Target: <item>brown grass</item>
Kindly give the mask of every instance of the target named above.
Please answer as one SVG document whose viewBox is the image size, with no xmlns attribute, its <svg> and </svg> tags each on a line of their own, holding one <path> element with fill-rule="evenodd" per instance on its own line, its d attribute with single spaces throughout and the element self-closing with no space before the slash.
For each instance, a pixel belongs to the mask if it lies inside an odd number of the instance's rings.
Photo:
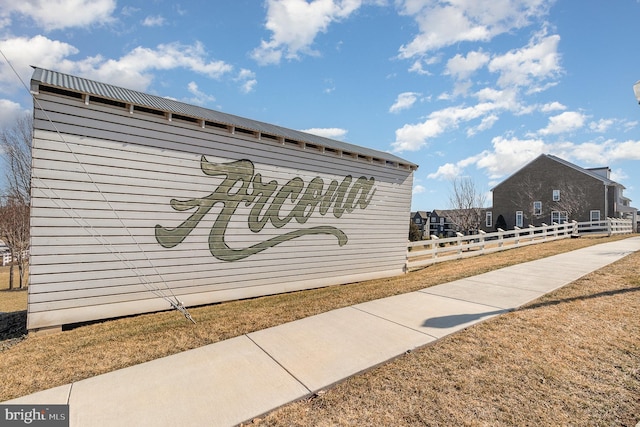
<svg viewBox="0 0 640 427">
<path fill-rule="evenodd" d="M 617 239 L 613 238 L 561 240 L 463 260 L 443 263 L 399 277 L 220 304 L 189 309 L 198 323 L 194 326 L 175 312 L 150 314 L 92 324 L 50 336 L 31 336 L 0 352 L 0 366 L 7 367 L 0 372 L 0 401 L 16 397 L 229 338 L 337 308 L 391 295 L 403 293 L 514 264 Z M 437 359 L 430 361 L 416 360 L 397 376 L 393 371 L 383 374 L 389 384 L 361 388 L 357 381 L 367 381 L 374 371 L 349 381 L 356 381 L 355 390 L 348 391 L 364 399 L 374 391 L 380 390 L 388 397 L 407 389 L 402 379 L 417 378 L 409 395 L 403 398 L 415 409 L 406 411 L 406 424 L 418 423 L 432 416 L 424 407 L 434 407 L 423 402 L 438 402 L 445 410 L 449 407 L 443 399 L 453 399 L 455 388 L 468 391 L 467 404 L 486 399 L 477 387 L 484 384 L 499 383 L 489 375 L 481 376 L 483 371 L 499 364 L 502 378 L 512 371 L 515 378 L 526 378 L 530 375 L 542 373 L 546 383 L 555 384 L 553 364 L 543 360 L 536 361 L 535 345 L 513 344 L 503 350 L 499 350 L 500 337 L 505 334 L 506 325 L 492 328 L 486 337 L 468 337 L 469 331 L 458 334 L 411 356 L 397 361 L 411 360 L 424 352 L 437 353 Z M 287 411 L 292 411 L 298 425 L 370 424 L 351 420 L 365 419 L 357 405 L 341 414 L 323 414 L 317 406 L 336 409 L 330 399 L 348 382 L 327 393 L 321 398 L 288 407 L 268 418 L 267 423 L 287 425 Z M 561 325 L 556 321 L 543 321 L 549 317 L 544 310 L 566 305 L 562 303 L 517 312 L 479 326 L 484 329 L 522 313 L 534 313 L 532 320 L 523 319 L 517 322 L 514 333 L 519 332 L 533 343 L 545 344 L 544 336 L 560 335 L 556 331 Z M 629 350 L 636 361 L 635 372 L 621 361 L 619 371 L 636 376 L 626 381 L 637 390 L 637 372 L 638 348 Z M 380 407 L 395 417 L 393 408 L 385 407 L 383 397 L 375 397 L 362 408 Z M 446 382 L 430 381 L 433 370 L 452 374 Z M 435 382 L 446 395 L 423 389 L 418 385 Z M 520 386 L 510 389 L 507 384 L 501 386 L 505 393 L 516 395 L 522 391 Z M 593 328 L 588 318 L 575 327 L 576 331 Z M 552 349 L 541 356 L 556 356 L 560 361 L 562 353 Z M 516 351 L 520 347 L 530 347 L 528 359 Z M 516 371 L 527 367 L 523 361 L 536 364 L 534 371 Z M 451 373 L 464 366 L 468 367 L 460 378 Z M 638 296 L 635 292 L 619 293 L 622 299 Z M 382 414 L 373 424 L 389 425 Z M 468 409 L 458 413 L 462 420 L 467 420 Z M 636 323 L 636 329 L 628 329 L 631 335 L 640 336 Z M 4 304 L 5 292 L 0 292 L 0 303 Z M 449 342 L 451 347 L 439 350 Z"/>
</svg>

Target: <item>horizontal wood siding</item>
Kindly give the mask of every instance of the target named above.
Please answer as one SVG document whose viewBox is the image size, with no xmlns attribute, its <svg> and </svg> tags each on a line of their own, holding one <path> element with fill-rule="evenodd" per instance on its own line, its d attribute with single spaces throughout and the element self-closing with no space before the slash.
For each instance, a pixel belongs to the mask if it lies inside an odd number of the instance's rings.
<svg viewBox="0 0 640 427">
<path fill-rule="evenodd" d="M 400 274 L 405 269 L 407 232 L 413 173 L 410 169 L 328 152 L 301 144 L 283 144 L 272 138 L 257 139 L 254 135 L 165 118 L 100 104 L 85 104 L 80 100 L 41 92 L 34 125 L 31 238 L 31 260 L 28 328 L 34 329 L 171 308 L 161 296 L 175 296 L 187 306 L 351 282 Z M 241 160 L 250 160 L 263 185 L 276 180 L 277 189 L 260 212 L 261 219 L 279 189 L 292 180 L 302 184 L 300 196 L 287 196 L 277 213 L 281 219 L 291 214 L 295 218 L 276 227 L 269 220 L 259 232 L 249 230 L 249 218 L 255 203 L 241 202 L 229 217 L 222 214 L 227 204 L 216 201 L 182 242 L 167 249 L 156 240 L 156 226 L 174 230 L 196 211 L 196 206 L 182 211 L 173 208 L 170 201 L 200 201 L 216 192 L 226 177 L 206 175 L 201 168 L 202 157 L 208 162 L 222 165 Z M 375 179 L 373 198 L 364 209 L 359 206 L 342 213 L 331 208 L 322 216 L 317 205 L 306 221 L 310 208 L 293 212 L 312 179 L 322 179 L 323 188 L 310 195 L 325 192 L 334 179 L 340 185 L 348 174 L 354 184 L 358 178 Z M 210 233 L 216 224 L 226 223 L 225 244 L 234 249 L 246 248 L 296 230 L 335 227 L 346 235 L 346 243 L 340 247 L 337 235 L 327 233 L 299 236 L 242 259 L 227 262 L 213 256 L 209 246 Z M 242 188 L 242 180 L 228 192 L 234 194 Z M 254 180 L 246 187 L 254 192 Z"/>
</svg>

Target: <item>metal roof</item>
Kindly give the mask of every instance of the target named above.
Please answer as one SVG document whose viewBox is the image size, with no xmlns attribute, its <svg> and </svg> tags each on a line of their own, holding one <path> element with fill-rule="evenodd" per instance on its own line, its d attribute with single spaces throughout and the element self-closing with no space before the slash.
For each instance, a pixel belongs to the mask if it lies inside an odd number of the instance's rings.
<svg viewBox="0 0 640 427">
<path fill-rule="evenodd" d="M 347 143 L 296 130 L 286 128 L 188 104 L 162 97 L 148 94 L 50 70 L 35 67 L 31 82 L 31 88 L 33 92 L 38 92 L 39 86 L 43 85 L 95 96 L 132 105 L 173 113 L 226 125 L 263 133 L 304 143 L 308 143 L 327 148 L 392 162 L 404 167 L 417 169 L 418 165 L 389 153 Z"/>
</svg>

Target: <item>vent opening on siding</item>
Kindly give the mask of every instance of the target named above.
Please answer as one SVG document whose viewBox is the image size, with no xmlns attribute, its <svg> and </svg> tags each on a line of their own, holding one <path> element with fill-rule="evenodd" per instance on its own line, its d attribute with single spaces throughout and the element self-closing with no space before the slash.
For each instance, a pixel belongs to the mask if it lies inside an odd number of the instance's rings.
<svg viewBox="0 0 640 427">
<path fill-rule="evenodd" d="M 240 133 L 248 135 L 255 136 L 255 132 L 250 130 L 236 127 L 235 129 L 235 133 Z"/>
<path fill-rule="evenodd" d="M 73 98 L 78 99 L 83 99 L 83 94 L 76 92 L 66 90 L 54 87 L 46 86 L 41 85 L 38 89 L 42 92 L 46 92 L 64 96 Z"/>
<path fill-rule="evenodd" d="M 305 143 L 304 148 L 307 149 L 313 150 L 322 151 L 322 147 L 319 146 L 314 144 L 309 143 Z"/>
<path fill-rule="evenodd" d="M 286 137 L 284 143 L 292 146 L 299 147 L 301 146 L 301 142 L 287 138 Z"/>
<path fill-rule="evenodd" d="M 172 120 L 179 120 L 188 122 L 193 123 L 199 123 L 199 120 L 195 118 L 178 114 L 173 113 L 172 116 Z"/>
<path fill-rule="evenodd" d="M 134 110 L 138 112 L 141 112 L 150 114 L 158 116 L 165 117 L 166 113 L 163 111 L 151 108 L 139 106 L 134 106 Z"/>
<path fill-rule="evenodd" d="M 207 121 L 205 121 L 205 126 L 208 127 L 222 129 L 228 131 L 229 131 L 229 127 L 227 125 L 215 122 Z"/>
<path fill-rule="evenodd" d="M 110 99 L 99 97 L 94 96 L 90 96 L 89 99 L 89 103 L 99 104 L 110 105 L 108 106 L 113 106 L 125 109 L 128 108 L 127 104 L 123 102 L 117 101 Z"/>
<path fill-rule="evenodd" d="M 204 120 L 185 115 L 167 112 L 153 108 L 136 105 L 130 105 L 123 102 L 64 89 L 45 85 L 39 85 L 39 91 L 51 93 L 76 99 L 84 100 L 85 95 L 89 98 L 89 103 L 107 105 L 125 109 L 129 109 L 133 112 L 139 112 L 161 117 L 171 117 L 172 120 L 178 120 L 199 125 L 200 127 L 204 122 L 204 127 L 220 129 L 229 132 L 240 134 L 249 135 L 255 138 L 273 141 L 282 144 L 304 149 L 315 150 L 321 153 L 329 153 L 339 157 L 350 158 L 394 168 L 413 169 L 412 165 L 373 157 L 323 146 L 265 133 L 263 134 L 257 131 L 239 127 L 235 127 L 216 122 Z"/>
</svg>

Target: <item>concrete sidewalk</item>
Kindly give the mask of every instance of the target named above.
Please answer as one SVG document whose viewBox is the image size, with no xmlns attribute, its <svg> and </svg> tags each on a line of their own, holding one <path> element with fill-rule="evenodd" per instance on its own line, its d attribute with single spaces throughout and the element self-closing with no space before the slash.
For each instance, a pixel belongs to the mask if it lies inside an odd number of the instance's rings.
<svg viewBox="0 0 640 427">
<path fill-rule="evenodd" d="M 70 426 L 116 426 L 125 425 L 148 426 L 228 426 L 247 421 L 285 404 L 312 394 L 346 378 L 479 322 L 514 309 L 640 249 L 640 236 L 602 244 L 506 268 L 409 293 L 339 309 L 167 357 L 5 402 L 15 404 L 70 404 Z"/>
</svg>

